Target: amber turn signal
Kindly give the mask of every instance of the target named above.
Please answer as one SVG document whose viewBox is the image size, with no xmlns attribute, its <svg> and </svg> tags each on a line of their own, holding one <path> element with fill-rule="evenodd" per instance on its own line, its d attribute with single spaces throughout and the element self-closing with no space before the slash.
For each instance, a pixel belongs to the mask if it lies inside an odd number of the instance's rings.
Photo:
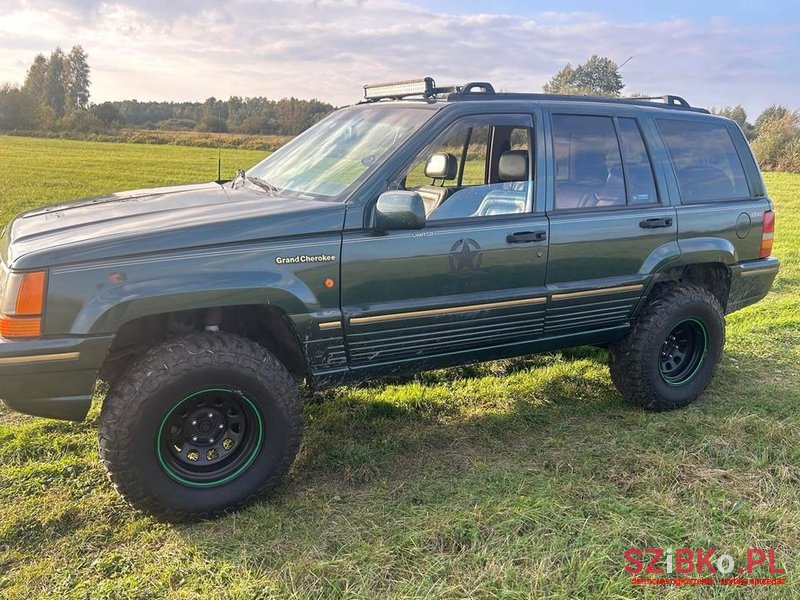
<svg viewBox="0 0 800 600">
<path fill-rule="evenodd" d="M 41 317 L 11 317 L 0 313 L 0 337 L 9 339 L 14 338 L 38 337 L 41 333 Z"/>
<path fill-rule="evenodd" d="M 12 273 L 6 283 L 5 295 L 0 312 L 0 337 L 9 339 L 37 337 L 41 335 L 42 317 L 44 310 L 47 276 L 47 271 L 37 271 L 24 273 Z"/>
<path fill-rule="evenodd" d="M 16 301 L 15 316 L 23 316 L 42 315 L 44 306 L 44 296 L 46 280 L 46 271 L 38 271 L 23 274 Z"/>
</svg>

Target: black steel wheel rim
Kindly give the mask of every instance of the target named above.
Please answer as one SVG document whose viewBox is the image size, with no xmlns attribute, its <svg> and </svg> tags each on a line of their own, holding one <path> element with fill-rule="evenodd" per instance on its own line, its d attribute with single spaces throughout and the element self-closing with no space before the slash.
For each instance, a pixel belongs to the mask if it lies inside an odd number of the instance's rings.
<svg viewBox="0 0 800 600">
<path fill-rule="evenodd" d="M 681 320 L 669 331 L 662 344 L 659 356 L 659 371 L 664 382 L 673 386 L 683 385 L 693 379 L 704 362 L 708 344 L 708 333 L 702 322 L 694 318 Z"/>
<path fill-rule="evenodd" d="M 253 401 L 241 390 L 223 387 L 211 387 L 198 390 L 179 400 L 163 418 L 159 426 L 156 439 L 156 450 L 159 463 L 166 474 L 179 483 L 192 487 L 211 487 L 224 484 L 245 472 L 255 459 L 263 444 L 264 427 L 261 413 Z"/>
</svg>

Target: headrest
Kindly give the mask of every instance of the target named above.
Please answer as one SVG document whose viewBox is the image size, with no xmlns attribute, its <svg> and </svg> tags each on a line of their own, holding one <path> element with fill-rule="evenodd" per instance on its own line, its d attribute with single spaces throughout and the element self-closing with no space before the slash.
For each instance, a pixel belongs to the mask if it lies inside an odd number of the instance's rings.
<svg viewBox="0 0 800 600">
<path fill-rule="evenodd" d="M 510 150 L 502 154 L 499 161 L 498 170 L 499 179 L 506 182 L 519 181 L 527 181 L 528 177 L 528 154 L 527 150 Z"/>
<path fill-rule="evenodd" d="M 449 153 L 437 153 L 429 156 L 426 162 L 424 173 L 427 178 L 438 179 L 451 180 L 456 178 L 458 166 L 457 160 L 455 156 Z"/>
</svg>

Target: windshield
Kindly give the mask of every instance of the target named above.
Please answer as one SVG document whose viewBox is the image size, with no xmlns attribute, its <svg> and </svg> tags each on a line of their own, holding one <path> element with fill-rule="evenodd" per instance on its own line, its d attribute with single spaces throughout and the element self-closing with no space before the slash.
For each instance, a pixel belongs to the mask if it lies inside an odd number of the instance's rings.
<svg viewBox="0 0 800 600">
<path fill-rule="evenodd" d="M 394 107 L 361 107 L 338 111 L 315 125 L 246 172 L 247 178 L 254 177 L 275 189 L 276 195 L 315 199 L 330 199 L 342 195 L 376 168 L 395 149 L 420 127 L 433 113 L 428 110 Z"/>
</svg>

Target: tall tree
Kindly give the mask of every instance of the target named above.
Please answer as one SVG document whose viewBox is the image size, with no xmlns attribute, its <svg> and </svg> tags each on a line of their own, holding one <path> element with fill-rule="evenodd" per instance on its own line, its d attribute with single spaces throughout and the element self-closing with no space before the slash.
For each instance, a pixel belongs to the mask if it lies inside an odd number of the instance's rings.
<svg viewBox="0 0 800 600">
<path fill-rule="evenodd" d="M 66 108 L 68 112 L 77 109 L 84 109 L 88 108 L 89 98 L 90 94 L 89 90 L 90 84 L 90 68 L 88 62 L 88 55 L 80 45 L 74 45 L 64 61 L 64 66 L 63 81 L 64 85 Z"/>
<path fill-rule="evenodd" d="M 624 85 L 617 64 L 609 58 L 593 55 L 584 63 L 573 68 L 569 63 L 557 73 L 553 77 L 543 88 L 546 93 L 609 96 L 619 96 Z"/>
<path fill-rule="evenodd" d="M 46 57 L 39 53 L 35 58 L 33 63 L 29 69 L 24 83 L 23 90 L 41 104 L 46 104 L 46 98 L 48 71 L 48 62 Z"/>
<path fill-rule="evenodd" d="M 66 104 L 66 95 L 64 83 L 65 61 L 65 56 L 63 52 L 60 48 L 56 48 L 51 54 L 47 64 L 47 72 L 45 96 L 46 103 L 53 111 L 58 119 L 65 114 Z"/>
</svg>

